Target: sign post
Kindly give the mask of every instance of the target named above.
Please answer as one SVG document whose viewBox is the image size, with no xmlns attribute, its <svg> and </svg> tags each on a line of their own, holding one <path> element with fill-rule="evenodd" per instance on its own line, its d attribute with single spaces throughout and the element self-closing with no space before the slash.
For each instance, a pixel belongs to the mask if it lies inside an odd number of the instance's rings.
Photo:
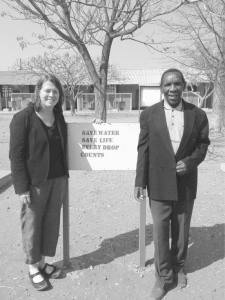
<svg viewBox="0 0 225 300">
<path fill-rule="evenodd" d="M 68 161 L 70 170 L 136 170 L 137 150 L 137 146 L 140 128 L 138 123 L 123 123 L 103 124 L 81 123 L 83 124 L 73 123 L 68 123 Z M 63 257 L 64 265 L 68 265 L 70 260 L 69 255 L 69 185 L 68 183 L 67 195 L 63 207 Z M 144 200 L 140 204 L 140 228 L 139 235 L 140 265 L 142 268 L 145 264 L 145 235 L 146 213 L 146 190 Z"/>
<path fill-rule="evenodd" d="M 67 183 L 66 192 L 63 204 L 63 264 L 64 266 L 68 266 L 70 262 L 69 247 L 69 181 L 67 178 Z"/>
<path fill-rule="evenodd" d="M 140 201 L 140 219 L 139 236 L 139 243 L 140 261 L 140 267 L 145 267 L 145 258 L 146 250 L 145 245 L 146 247 L 145 240 L 145 235 L 146 217 L 146 190 L 144 190 L 144 195 L 143 200 Z"/>
</svg>

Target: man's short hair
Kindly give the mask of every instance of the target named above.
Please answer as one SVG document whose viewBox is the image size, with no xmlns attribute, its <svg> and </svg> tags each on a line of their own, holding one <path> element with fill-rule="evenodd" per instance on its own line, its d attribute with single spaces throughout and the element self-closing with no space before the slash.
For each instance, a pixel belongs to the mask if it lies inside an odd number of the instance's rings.
<svg viewBox="0 0 225 300">
<path fill-rule="evenodd" d="M 170 73 L 179 73 L 181 77 L 182 81 L 184 84 L 184 86 L 186 86 L 186 82 L 184 78 L 183 74 L 180 70 L 175 68 L 170 68 L 172 69 L 169 69 L 165 71 L 164 72 L 161 77 L 160 86 L 161 88 L 163 83 L 163 78 L 165 74 Z"/>
</svg>

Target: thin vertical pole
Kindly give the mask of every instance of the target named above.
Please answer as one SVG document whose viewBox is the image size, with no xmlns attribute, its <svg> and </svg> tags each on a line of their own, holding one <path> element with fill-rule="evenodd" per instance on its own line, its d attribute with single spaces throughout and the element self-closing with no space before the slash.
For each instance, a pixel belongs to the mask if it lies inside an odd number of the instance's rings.
<svg viewBox="0 0 225 300">
<path fill-rule="evenodd" d="M 139 100 L 138 98 L 138 103 L 139 117 L 139 121 L 140 119 L 140 107 L 141 95 L 140 84 L 139 86 L 139 98 L 138 96 Z"/>
<path fill-rule="evenodd" d="M 67 179 L 67 185 L 65 198 L 63 204 L 63 264 L 64 266 L 68 266 L 70 262 L 69 247 L 69 179 Z"/>
<path fill-rule="evenodd" d="M 143 200 L 140 201 L 140 220 L 139 237 L 139 243 L 140 261 L 140 267 L 145 267 L 145 256 L 146 252 L 145 235 L 146 215 L 146 190 L 144 190 L 144 196 Z"/>
</svg>

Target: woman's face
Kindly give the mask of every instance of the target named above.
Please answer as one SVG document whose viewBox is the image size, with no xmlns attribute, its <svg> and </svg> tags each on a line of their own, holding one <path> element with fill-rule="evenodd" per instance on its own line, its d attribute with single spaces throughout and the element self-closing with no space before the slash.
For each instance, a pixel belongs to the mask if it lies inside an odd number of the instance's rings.
<svg viewBox="0 0 225 300">
<path fill-rule="evenodd" d="M 54 108 L 54 106 L 58 103 L 60 95 L 58 88 L 50 81 L 45 81 L 47 82 L 44 82 L 40 91 L 39 95 L 41 102 L 41 104 L 44 109 L 47 108 Z"/>
</svg>

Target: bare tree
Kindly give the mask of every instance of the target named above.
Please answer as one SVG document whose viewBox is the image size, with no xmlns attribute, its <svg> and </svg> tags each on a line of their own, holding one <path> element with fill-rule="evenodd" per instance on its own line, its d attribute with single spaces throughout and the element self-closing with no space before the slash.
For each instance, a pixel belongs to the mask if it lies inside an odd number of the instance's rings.
<svg viewBox="0 0 225 300">
<path fill-rule="evenodd" d="M 186 62 L 181 62 L 181 66 L 184 73 L 185 73 L 185 77 L 187 82 L 187 89 L 189 90 L 200 99 L 198 106 L 201 108 L 205 107 L 205 102 L 206 104 L 207 99 L 211 97 L 214 91 L 213 81 L 214 83 L 214 81 L 211 75 L 211 70 L 208 70 L 208 72 L 205 72 L 204 64 L 202 61 L 202 56 L 198 56 L 198 60 L 196 57 L 196 51 L 190 51 L 189 47 L 184 49 L 180 50 L 184 55 L 182 56 L 183 60 L 186 55 L 187 57 L 184 61 Z M 197 68 L 196 70 L 197 64 L 194 64 L 195 68 L 193 67 L 187 66 L 187 59 L 188 57 L 190 63 L 190 58 L 191 56 L 193 60 L 197 60 L 198 64 L 198 70 Z M 196 86 L 201 86 L 201 94 L 197 91 L 196 90 Z"/>
<path fill-rule="evenodd" d="M 29 75 L 29 77 L 39 78 L 41 76 L 45 74 L 53 74 L 58 77 L 62 84 L 64 88 L 66 100 L 64 103 L 64 111 L 66 108 L 66 103 L 69 102 L 70 106 L 71 116 L 75 115 L 75 105 L 79 95 L 81 94 L 91 86 L 92 84 L 90 77 L 82 58 L 79 53 L 72 55 L 67 52 L 62 54 L 52 52 L 46 53 L 42 56 L 31 57 L 30 59 L 21 61 L 21 60 L 17 61 L 11 69 L 18 71 L 26 77 Z M 108 73 L 109 80 L 122 80 L 121 72 L 117 66 L 109 64 L 109 68 Z M 97 68 L 101 62 L 98 57 L 94 62 Z"/>
<path fill-rule="evenodd" d="M 51 39 L 49 32 L 53 31 L 56 35 L 55 39 L 59 45 L 74 48 L 78 50 L 82 57 L 95 87 L 96 98 L 95 113 L 95 123 L 106 121 L 106 95 L 108 68 L 109 58 L 112 44 L 114 39 L 119 38 L 123 40 L 130 37 L 135 38 L 135 33 L 146 24 L 151 22 L 165 14 L 170 14 L 189 0 L 117 0 L 37 0 L 20 0 L 8 1 L 2 0 L 22 17 L 33 22 L 42 24 L 47 29 L 48 37 L 41 36 L 42 41 L 45 39 Z M 97 69 L 91 57 L 88 46 L 95 45 L 101 47 L 101 56 L 99 69 Z"/>
<path fill-rule="evenodd" d="M 176 15 L 179 19 L 179 23 L 172 20 L 169 22 L 164 22 L 164 28 L 169 29 L 169 33 L 173 35 L 175 41 L 175 47 L 167 46 L 162 49 L 165 53 L 181 64 L 188 74 L 192 73 L 196 78 L 202 78 L 205 82 L 213 83 L 214 87 L 213 95 L 212 128 L 216 133 L 221 131 L 225 124 L 225 0 L 202 0 L 187 8 L 183 6 L 183 7 L 177 10 Z M 208 95 L 210 95 L 212 90 L 208 88 Z"/>
<path fill-rule="evenodd" d="M 70 53 L 65 53 L 61 55 L 52 53 L 44 53 L 44 55 L 31 58 L 22 62 L 17 62 L 13 67 L 14 70 L 19 70 L 25 74 L 30 76 L 39 77 L 45 74 L 53 74 L 59 78 L 64 88 L 65 94 L 66 99 L 64 109 L 66 108 L 66 104 L 69 100 L 70 105 L 71 115 L 75 115 L 75 105 L 78 95 L 83 92 L 84 88 L 91 84 L 91 81 L 85 65 L 80 55 L 79 54 L 73 55 L 68 54 Z"/>
</svg>

